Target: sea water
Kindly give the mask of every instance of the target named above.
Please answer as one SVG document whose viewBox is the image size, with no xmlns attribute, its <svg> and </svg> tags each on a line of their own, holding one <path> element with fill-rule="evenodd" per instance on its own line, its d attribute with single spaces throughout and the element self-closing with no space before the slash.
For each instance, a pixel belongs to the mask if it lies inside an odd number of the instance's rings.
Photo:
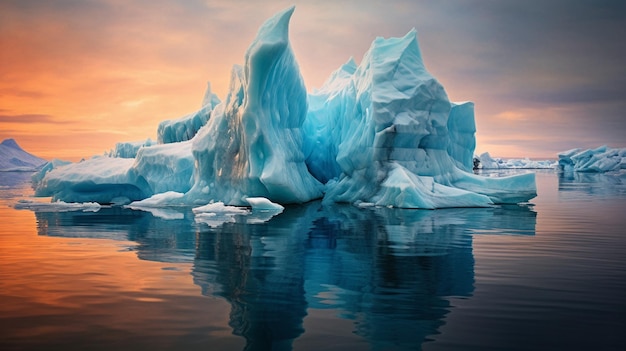
<svg viewBox="0 0 626 351">
<path fill-rule="evenodd" d="M 464 209 L 414 210 L 357 207 L 349 205 L 322 206 L 319 202 L 287 207 L 283 213 L 264 223 L 248 223 L 244 216 L 215 228 L 196 221 L 189 208 L 171 208 L 153 213 L 108 206 L 97 212 L 64 212 L 17 210 L 12 206 L 32 195 L 28 173 L 0 173 L 0 349 L 127 350 L 521 350 L 626 350 L 626 178 L 623 173 L 601 174 L 565 174 L 551 171 L 537 171 L 538 197 L 527 204 Z M 484 172 L 485 176 L 501 176 L 502 172 Z"/>
</svg>

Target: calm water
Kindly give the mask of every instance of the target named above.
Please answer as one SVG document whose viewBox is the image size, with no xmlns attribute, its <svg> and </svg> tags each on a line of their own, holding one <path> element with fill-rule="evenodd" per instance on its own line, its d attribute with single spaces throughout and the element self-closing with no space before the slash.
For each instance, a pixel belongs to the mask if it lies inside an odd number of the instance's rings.
<svg viewBox="0 0 626 351">
<path fill-rule="evenodd" d="M 150 213 L 107 207 L 96 213 L 70 212 L 36 212 L 12 209 L 16 200 L 32 194 L 27 182 L 30 174 L 0 173 L 0 349 L 164 350 L 626 350 L 626 175 L 561 175 L 551 171 L 537 172 L 538 197 L 530 205 L 475 209 L 453 209 L 430 211 L 386 209 L 360 209 L 350 206 L 322 207 L 318 202 L 289 208 L 282 214 L 262 224 L 228 223 L 217 229 L 194 222 L 191 212 L 178 209 L 167 221 Z"/>
</svg>

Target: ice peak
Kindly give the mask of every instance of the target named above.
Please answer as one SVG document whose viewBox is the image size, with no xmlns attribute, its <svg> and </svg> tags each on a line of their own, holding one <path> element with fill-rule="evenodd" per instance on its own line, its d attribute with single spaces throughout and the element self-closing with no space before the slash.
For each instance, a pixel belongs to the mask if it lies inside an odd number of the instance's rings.
<svg viewBox="0 0 626 351">
<path fill-rule="evenodd" d="M 288 45 L 288 32 L 290 19 L 296 7 L 292 6 L 276 14 L 272 17 L 265 21 L 263 25 L 259 29 L 255 41 L 250 47 L 248 52 L 252 51 L 255 47 L 255 44 L 276 45 Z"/>
<path fill-rule="evenodd" d="M 13 148 L 13 149 L 22 150 L 23 150 L 17 143 L 14 138 L 8 138 L 10 139 L 6 139 L 0 144 L 2 145 Z"/>
<path fill-rule="evenodd" d="M 418 44 L 417 35 L 417 31 L 413 28 L 404 37 L 393 37 L 389 38 L 377 37 L 372 46 L 372 52 L 376 53 L 372 59 L 375 62 L 381 63 L 405 61 L 405 58 L 409 59 L 412 65 L 421 66 L 423 69 L 423 63 L 420 49 Z"/>
</svg>

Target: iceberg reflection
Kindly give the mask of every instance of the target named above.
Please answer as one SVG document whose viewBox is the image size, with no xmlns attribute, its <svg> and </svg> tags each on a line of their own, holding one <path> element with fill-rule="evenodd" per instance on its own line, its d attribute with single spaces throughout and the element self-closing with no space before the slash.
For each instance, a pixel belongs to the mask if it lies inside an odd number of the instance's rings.
<svg viewBox="0 0 626 351">
<path fill-rule="evenodd" d="M 330 324 L 341 319 L 353 321 L 353 333 L 365 339 L 374 348 L 416 348 L 437 333 L 451 309 L 450 297 L 470 297 L 474 290 L 474 258 L 472 250 L 472 236 L 478 234 L 535 235 L 536 214 L 532 208 L 514 205 L 489 208 L 469 208 L 432 211 L 379 208 L 359 208 L 347 205 L 322 206 L 318 201 L 304 205 L 289 207 L 280 215 L 265 223 L 252 225 L 239 221 L 214 228 L 194 223 L 192 212 L 182 209 L 175 220 L 165 220 L 149 213 L 116 207 L 103 209 L 97 213 L 69 212 L 60 213 L 36 212 L 40 235 L 99 238 L 136 241 L 138 245 L 134 248 L 139 258 L 153 261 L 193 263 L 192 274 L 194 283 L 201 287 L 202 295 L 222 297 L 232 305 L 229 324 L 235 334 L 246 339 L 246 350 L 292 350 L 294 341 L 305 333 L 304 322 L 311 310 L 331 310 L 338 318 L 323 321 Z"/>
<path fill-rule="evenodd" d="M 592 195 L 596 196 L 600 195 L 603 197 L 618 198 L 626 194 L 626 171 L 622 170 L 617 172 L 597 173 L 578 172 L 568 171 L 562 171 L 558 173 L 558 184 L 559 196 L 575 196 L 575 194 Z"/>
</svg>

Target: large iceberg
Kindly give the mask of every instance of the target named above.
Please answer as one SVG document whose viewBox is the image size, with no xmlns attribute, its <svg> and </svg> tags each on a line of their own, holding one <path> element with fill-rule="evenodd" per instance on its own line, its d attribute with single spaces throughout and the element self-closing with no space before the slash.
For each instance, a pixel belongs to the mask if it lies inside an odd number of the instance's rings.
<svg viewBox="0 0 626 351">
<path fill-rule="evenodd" d="M 603 172 L 614 171 L 622 169 L 626 169 L 626 148 L 610 148 L 605 145 L 594 149 L 588 149 L 584 150 L 579 148 L 564 151 L 558 154 L 559 159 L 558 162 L 559 168 L 564 171 L 589 172 Z"/>
<path fill-rule="evenodd" d="M 334 72 L 322 87 L 308 96 L 288 36 L 289 22 L 294 10 L 292 6 L 264 22 L 246 53 L 243 66 L 235 65 L 232 70 L 229 92 L 222 102 L 208 88 L 200 111 L 179 119 L 159 124 L 157 145 L 138 145 L 135 158 L 98 157 L 75 164 L 57 167 L 37 176 L 37 193 L 65 201 L 117 203 L 122 199 L 133 202 L 171 191 L 181 195 L 165 197 L 172 201 L 166 205 L 202 205 L 216 203 L 239 206 L 250 206 L 249 198 L 263 198 L 272 203 L 302 203 L 323 197 L 325 202 L 341 202 L 410 208 L 479 207 L 502 203 L 525 202 L 537 195 L 533 173 L 501 178 L 484 178 L 471 173 L 475 128 L 473 102 L 451 103 L 441 85 L 424 67 L 414 29 L 402 38 L 377 38 L 359 65 L 352 58 Z"/>
</svg>

